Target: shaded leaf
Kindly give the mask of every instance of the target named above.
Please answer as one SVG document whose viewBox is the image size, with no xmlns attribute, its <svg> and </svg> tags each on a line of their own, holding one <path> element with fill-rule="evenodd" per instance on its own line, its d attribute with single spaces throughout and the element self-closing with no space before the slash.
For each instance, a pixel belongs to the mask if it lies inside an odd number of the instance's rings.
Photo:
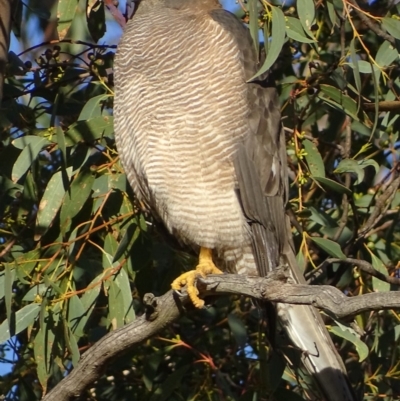
<svg viewBox="0 0 400 401">
<path fill-rule="evenodd" d="M 12 335 L 17 334 L 26 329 L 29 325 L 33 323 L 40 311 L 40 304 L 32 303 L 25 306 L 19 310 L 15 314 L 15 333 Z M 9 324 L 8 320 L 4 320 L 0 326 L 0 343 L 7 341 L 10 337 Z"/>
<path fill-rule="evenodd" d="M 309 237 L 310 239 L 331 256 L 336 258 L 345 259 L 346 257 L 344 253 L 343 253 L 339 244 L 331 240 L 323 238 L 317 237 Z"/>
<path fill-rule="evenodd" d="M 87 25 L 91 36 L 96 43 L 97 41 L 103 37 L 106 31 L 105 16 L 105 5 L 103 1 L 97 0 L 94 5 L 90 9 L 89 14 L 87 17 Z"/>
<path fill-rule="evenodd" d="M 92 186 L 95 180 L 95 177 L 89 169 L 82 169 L 75 177 L 69 189 L 65 194 L 61 208 L 60 214 L 61 228 L 61 232 L 64 234 L 69 231 L 72 220 L 82 208 L 87 200 L 90 196 L 92 191 Z"/>
<path fill-rule="evenodd" d="M 30 167 L 44 147 L 48 146 L 51 143 L 45 138 L 34 136 L 24 136 L 13 141 L 13 145 L 18 148 L 22 148 L 23 149 L 13 167 L 12 174 L 12 180 L 15 182 L 19 180 L 26 172 Z"/>
<path fill-rule="evenodd" d="M 102 102 L 109 98 L 110 95 L 106 94 L 102 94 L 91 98 L 85 104 L 79 116 L 78 121 L 83 121 L 88 120 L 91 118 L 97 117 L 101 117 L 102 113 Z"/>
<path fill-rule="evenodd" d="M 137 223 L 133 223 L 128 226 L 128 227 L 120 243 L 119 244 L 114 256 L 113 261 L 114 262 L 118 260 L 127 250 L 129 251 L 133 244 L 134 244 L 140 233 L 140 228 L 135 224 Z"/>
<path fill-rule="evenodd" d="M 183 380 L 184 374 L 188 371 L 190 367 L 188 364 L 179 368 L 174 372 L 169 374 L 167 379 L 159 386 L 157 388 L 151 397 L 149 401 L 166 401 L 170 397 L 174 390 L 178 387 L 179 383 Z"/>
<path fill-rule="evenodd" d="M 65 142 L 67 146 L 71 146 L 76 144 L 80 142 L 94 142 L 104 137 L 112 137 L 113 131 L 113 118 L 108 116 L 97 116 L 84 121 L 79 121 L 71 125 L 68 129 L 65 134 Z"/>
<path fill-rule="evenodd" d="M 353 99 L 346 95 L 340 90 L 332 86 L 324 84 L 320 84 L 320 92 L 318 93 L 318 97 L 325 101 L 329 105 L 335 108 L 344 112 L 348 115 L 356 120 L 359 120 L 357 113 L 357 103 Z"/>
<path fill-rule="evenodd" d="M 78 338 L 82 337 L 84 333 L 83 330 L 87 320 L 89 316 L 87 315 L 85 310 L 80 299 L 76 294 L 69 299 L 68 304 L 68 316 L 67 314 L 68 325 L 72 333 Z"/>
<path fill-rule="evenodd" d="M 323 185 L 323 186 L 328 188 L 339 193 L 350 195 L 352 195 L 352 194 L 351 190 L 344 186 L 330 179 L 323 177 L 321 177 L 313 176 L 313 179 L 317 181 Z"/>
</svg>

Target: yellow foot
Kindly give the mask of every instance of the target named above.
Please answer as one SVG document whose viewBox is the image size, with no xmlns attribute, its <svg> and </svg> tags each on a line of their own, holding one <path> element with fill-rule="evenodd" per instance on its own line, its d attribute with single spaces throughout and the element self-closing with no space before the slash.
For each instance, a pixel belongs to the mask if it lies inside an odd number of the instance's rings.
<svg viewBox="0 0 400 401">
<path fill-rule="evenodd" d="M 186 285 L 188 294 L 191 300 L 195 307 L 200 308 L 204 307 L 204 301 L 198 297 L 199 292 L 195 285 L 196 278 L 200 276 L 205 278 L 208 274 L 223 274 L 223 272 L 217 268 L 213 262 L 212 257 L 212 253 L 211 249 L 200 247 L 199 262 L 195 270 L 192 270 L 183 274 L 173 281 L 172 285 L 172 289 L 179 291 Z"/>
</svg>

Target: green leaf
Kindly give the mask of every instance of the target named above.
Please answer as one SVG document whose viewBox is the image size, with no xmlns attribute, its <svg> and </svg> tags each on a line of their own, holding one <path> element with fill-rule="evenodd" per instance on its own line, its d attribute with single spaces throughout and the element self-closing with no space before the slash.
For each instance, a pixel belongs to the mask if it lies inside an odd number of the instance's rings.
<svg viewBox="0 0 400 401">
<path fill-rule="evenodd" d="M 310 30 L 310 29 L 314 22 L 315 16 L 315 8 L 314 1 L 312 0 L 297 0 L 297 10 L 300 21 L 306 33 L 312 38 L 313 38 L 312 34 Z"/>
<path fill-rule="evenodd" d="M 5 294 L 5 275 L 4 271 L 2 272 L 0 272 L 0 301 L 4 298 Z"/>
<path fill-rule="evenodd" d="M 382 27 L 391 35 L 396 39 L 400 39 L 400 20 L 393 18 L 388 17 L 384 17 L 382 20 Z"/>
<path fill-rule="evenodd" d="M 119 293 L 122 299 L 123 309 L 122 308 L 124 323 L 127 324 L 135 320 L 135 313 L 133 308 L 132 291 L 130 286 L 129 277 L 124 269 L 120 269 L 118 273 L 116 274 L 115 279 L 115 283 L 120 291 Z"/>
<path fill-rule="evenodd" d="M 384 281 L 383 281 L 376 277 L 372 276 L 372 286 L 374 291 L 381 292 L 386 292 L 390 291 L 390 284 Z M 377 271 L 387 276 L 389 275 L 388 271 L 386 267 L 381 260 L 372 253 L 371 252 L 372 265 Z"/>
<path fill-rule="evenodd" d="M 376 55 L 375 60 L 378 65 L 383 68 L 390 66 L 399 56 L 399 54 L 388 41 L 384 41 L 380 47 Z"/>
<path fill-rule="evenodd" d="M 57 171 L 51 178 L 46 188 L 38 208 L 37 220 L 34 239 L 37 241 L 46 233 L 58 212 L 64 198 L 65 192 L 62 174 L 62 171 Z M 68 177 L 70 177 L 72 173 L 72 167 L 69 167 L 66 171 Z"/>
<path fill-rule="evenodd" d="M 352 58 L 349 63 L 346 64 L 351 67 L 353 70 L 358 69 L 359 73 L 367 74 L 371 74 L 372 68 L 376 71 L 379 72 L 381 71 L 374 65 L 367 61 L 354 59 Z M 356 85 L 357 87 L 357 82 Z"/>
<path fill-rule="evenodd" d="M 258 0 L 250 0 L 248 1 L 249 23 L 249 29 L 250 33 L 256 53 L 257 55 L 259 51 L 259 27 L 258 16 L 259 18 L 258 9 Z"/>
<path fill-rule="evenodd" d="M 44 147 L 48 146 L 51 143 L 45 138 L 34 136 L 25 136 L 12 141 L 13 145 L 18 148 L 23 149 L 13 167 L 12 174 L 12 180 L 16 182 L 25 174 Z"/>
<path fill-rule="evenodd" d="M 285 18 L 283 13 L 281 9 L 277 7 L 271 7 L 272 15 L 272 31 L 271 33 L 272 39 L 267 41 L 266 58 L 263 65 L 256 75 L 250 79 L 250 81 L 264 73 L 269 70 L 274 63 L 277 59 L 281 52 L 285 39 L 286 32 L 285 27 Z M 267 25 L 265 25 L 265 29 L 267 29 Z"/>
<path fill-rule="evenodd" d="M 36 301 L 38 297 L 43 297 L 46 292 L 48 288 L 48 286 L 43 283 L 41 283 L 36 285 L 29 289 L 29 290 L 24 296 L 22 300 L 25 302 L 34 302 Z"/>
<path fill-rule="evenodd" d="M 69 299 L 68 306 L 68 316 L 67 314 L 68 325 L 72 333 L 78 338 L 82 337 L 84 334 L 83 330 L 88 318 L 85 308 L 84 308 L 80 299 L 76 294 Z"/>
<path fill-rule="evenodd" d="M 123 254 L 128 250 L 129 251 L 139 236 L 140 232 L 140 228 L 135 223 L 131 223 L 128 227 L 114 255 L 113 262 L 118 261 Z"/>
<path fill-rule="evenodd" d="M 230 313 L 228 316 L 228 323 L 231 330 L 239 347 L 243 348 L 245 347 L 248 340 L 248 337 L 246 328 L 243 322 L 237 315 Z"/>
<path fill-rule="evenodd" d="M 305 149 L 306 153 L 305 157 L 310 170 L 312 176 L 325 177 L 325 169 L 323 160 L 315 144 L 309 140 L 305 139 L 302 143 Z"/>
<path fill-rule="evenodd" d="M 89 119 L 85 121 L 79 121 L 71 125 L 66 132 L 65 137 L 65 141 L 67 146 L 71 146 L 79 143 L 80 142 L 88 142 L 92 143 L 104 137 L 113 137 L 113 118 L 109 116 L 97 116 Z"/>
<path fill-rule="evenodd" d="M 49 375 L 46 365 L 45 354 L 46 356 L 45 349 L 45 328 L 41 327 L 35 337 L 33 345 L 36 366 L 36 370 L 40 384 L 45 391 L 47 387 L 47 382 Z"/>
<path fill-rule="evenodd" d="M 331 0 L 327 0 L 326 4 L 328 11 L 329 18 L 331 22 L 332 26 L 332 28 L 331 32 L 333 31 L 336 25 L 338 25 L 336 11 L 335 13 L 335 8 Z"/>
<path fill-rule="evenodd" d="M 362 89 L 361 82 L 360 72 L 358 62 L 359 62 L 358 57 L 356 54 L 355 45 L 355 39 L 354 37 L 350 44 L 350 50 L 351 60 L 354 66 L 353 70 L 354 80 L 355 78 L 356 87 L 358 91 L 358 94 L 360 94 Z M 371 72 L 371 67 L 370 70 Z"/>
<path fill-rule="evenodd" d="M 307 210 L 312 214 L 309 215 L 309 219 L 324 227 L 334 227 L 336 224 L 335 220 L 323 210 L 319 209 L 314 206 L 309 206 Z"/>
<path fill-rule="evenodd" d="M 64 234 L 68 232 L 70 228 L 72 220 L 83 207 L 85 203 L 90 196 L 92 191 L 92 187 L 95 180 L 95 177 L 89 169 L 81 169 L 76 175 L 69 189 L 65 194 L 60 213 L 61 231 Z"/>
<path fill-rule="evenodd" d="M 305 33 L 301 23 L 297 18 L 291 17 L 286 17 L 286 33 L 288 37 L 296 41 L 303 43 L 312 43 L 316 42 L 315 40 L 311 39 L 308 38 Z"/>
<path fill-rule="evenodd" d="M 59 0 L 58 3 L 57 17 L 58 21 L 57 29 L 60 41 L 63 40 L 67 35 L 69 29 L 74 18 L 77 9 L 78 1 L 70 0 Z"/>
<path fill-rule="evenodd" d="M 332 180 L 324 177 L 320 177 L 314 176 L 312 178 L 323 185 L 323 186 L 328 188 L 336 192 L 344 194 L 351 196 L 352 194 L 351 190 L 335 181 Z"/>
<path fill-rule="evenodd" d="M 41 249 L 34 249 L 34 250 L 27 252 L 20 256 L 15 259 L 16 271 L 18 276 L 20 280 L 25 277 L 31 276 L 33 269 L 38 265 L 38 260 L 41 255 Z"/>
<path fill-rule="evenodd" d="M 346 257 L 344 253 L 343 253 L 339 244 L 331 240 L 323 238 L 317 237 L 309 237 L 310 239 L 331 256 L 336 258 L 345 259 Z"/>
<path fill-rule="evenodd" d="M 351 172 L 356 174 L 357 176 L 357 180 L 355 184 L 357 184 L 361 183 L 364 178 L 365 173 L 363 169 L 356 160 L 350 159 L 343 159 L 334 171 L 336 173 L 342 173 Z"/>
<path fill-rule="evenodd" d="M 359 362 L 363 361 L 367 358 L 369 354 L 369 350 L 366 344 L 362 341 L 360 339 L 355 333 L 353 329 L 342 327 L 337 326 L 333 326 L 328 328 L 329 331 L 337 336 L 346 340 L 350 342 L 354 345 L 359 356 Z"/>
<path fill-rule="evenodd" d="M 88 100 L 84 106 L 79 116 L 78 121 L 83 121 L 88 120 L 91 118 L 97 117 L 101 117 L 102 115 L 102 102 L 109 98 L 111 96 L 107 94 L 103 94 L 94 97 Z"/>
<path fill-rule="evenodd" d="M 107 280 L 104 284 L 108 290 L 109 320 L 112 325 L 113 329 L 119 328 L 135 319 L 135 314 L 133 309 L 132 294 L 129 281 L 129 278 L 125 270 L 121 268 L 118 272 Z M 106 255 L 111 265 L 112 258 L 111 254 L 106 254 Z M 114 263 L 113 268 L 118 264 Z"/>
<path fill-rule="evenodd" d="M 332 86 L 324 84 L 320 84 L 320 92 L 318 93 L 318 97 L 329 105 L 343 112 L 356 120 L 360 120 L 357 114 L 357 103 L 351 98 L 338 89 Z"/>
<path fill-rule="evenodd" d="M 12 269 L 10 265 L 6 263 L 5 268 L 4 283 L 4 287 L 5 301 L 7 322 L 11 336 L 15 334 L 15 329 L 16 331 L 14 316 L 12 312 L 13 285 L 15 278 L 15 269 Z M 2 342 L 0 340 L 0 345 Z"/>
<path fill-rule="evenodd" d="M 297 265 L 303 274 L 307 265 L 307 261 L 305 257 L 304 258 L 304 253 L 301 251 L 299 251 L 296 256 Z"/>
<path fill-rule="evenodd" d="M 19 310 L 15 314 L 15 333 L 12 335 L 18 334 L 32 324 L 38 315 L 40 311 L 40 304 L 32 303 L 25 306 Z M 8 320 L 3 321 L 0 327 L 0 343 L 4 343 L 6 341 L 10 338 L 9 324 Z"/>
<path fill-rule="evenodd" d="M 77 367 L 78 364 L 80 359 L 80 354 L 77 340 L 75 336 L 68 327 L 67 335 L 68 347 L 68 348 L 71 353 L 71 360 L 73 367 Z"/>
<path fill-rule="evenodd" d="M 86 290 L 80 299 L 84 310 L 88 318 L 91 314 L 94 308 L 101 289 L 105 273 L 103 271 L 91 281 Z"/>
<path fill-rule="evenodd" d="M 360 184 L 363 180 L 365 175 L 364 169 L 369 166 L 373 166 L 376 172 L 379 172 L 379 167 L 376 161 L 370 159 L 366 159 L 358 161 L 351 159 L 343 159 L 339 164 L 334 171 L 336 173 L 347 173 L 345 172 L 355 173 L 357 176 L 357 180 L 354 185 Z"/>
</svg>

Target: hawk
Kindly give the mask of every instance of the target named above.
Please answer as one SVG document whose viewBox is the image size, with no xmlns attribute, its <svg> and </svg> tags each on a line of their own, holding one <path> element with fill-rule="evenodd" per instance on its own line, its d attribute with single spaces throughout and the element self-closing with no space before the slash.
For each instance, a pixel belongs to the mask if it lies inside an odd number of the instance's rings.
<svg viewBox="0 0 400 401">
<path fill-rule="evenodd" d="M 172 287 L 177 290 L 186 285 L 193 304 L 201 308 L 205 302 L 199 298 L 195 283 L 196 277 L 224 270 L 246 275 L 264 275 L 279 265 L 289 264 L 295 282 L 304 282 L 295 260 L 285 210 L 288 188 L 285 141 L 282 130 L 279 103 L 276 90 L 264 80 L 247 82 L 258 70 L 257 56 L 248 29 L 232 14 L 222 9 L 216 0 L 142 0 L 132 20 L 128 22 L 115 58 L 115 96 L 114 111 L 116 143 L 128 180 L 141 203 L 147 206 L 175 237 L 198 250 L 200 259 L 196 270 L 185 273 L 173 282 Z M 330 401 L 355 401 L 344 366 L 317 311 L 313 307 L 277 304 L 278 317 L 294 345 L 302 351 L 302 359 L 306 368 L 316 379 L 324 398 Z"/>
</svg>

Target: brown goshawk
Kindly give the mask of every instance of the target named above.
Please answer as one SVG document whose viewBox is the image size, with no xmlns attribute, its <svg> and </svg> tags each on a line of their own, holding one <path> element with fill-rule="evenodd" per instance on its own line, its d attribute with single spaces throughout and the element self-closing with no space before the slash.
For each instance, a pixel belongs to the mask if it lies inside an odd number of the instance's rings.
<svg viewBox="0 0 400 401">
<path fill-rule="evenodd" d="M 285 210 L 287 191 L 287 176 L 285 138 L 282 132 L 280 110 L 276 90 L 263 81 L 247 82 L 258 70 L 257 56 L 248 30 L 234 15 L 222 9 L 216 0 L 142 0 L 134 17 L 127 25 L 115 59 L 115 133 L 118 150 L 129 181 L 136 195 L 165 225 L 171 234 L 199 250 L 199 263 L 195 271 L 186 273 L 173 282 L 173 288 L 178 289 L 185 285 L 196 307 L 204 306 L 194 285 L 196 275 L 220 273 L 220 269 L 247 275 L 262 275 L 282 264 L 289 264 L 295 282 L 305 282 L 295 262 Z M 331 401 L 351 401 L 355 399 L 342 362 L 317 311 L 313 307 L 277 304 L 278 317 L 294 345 L 302 351 L 304 365 L 316 379 L 324 399 Z"/>
</svg>

